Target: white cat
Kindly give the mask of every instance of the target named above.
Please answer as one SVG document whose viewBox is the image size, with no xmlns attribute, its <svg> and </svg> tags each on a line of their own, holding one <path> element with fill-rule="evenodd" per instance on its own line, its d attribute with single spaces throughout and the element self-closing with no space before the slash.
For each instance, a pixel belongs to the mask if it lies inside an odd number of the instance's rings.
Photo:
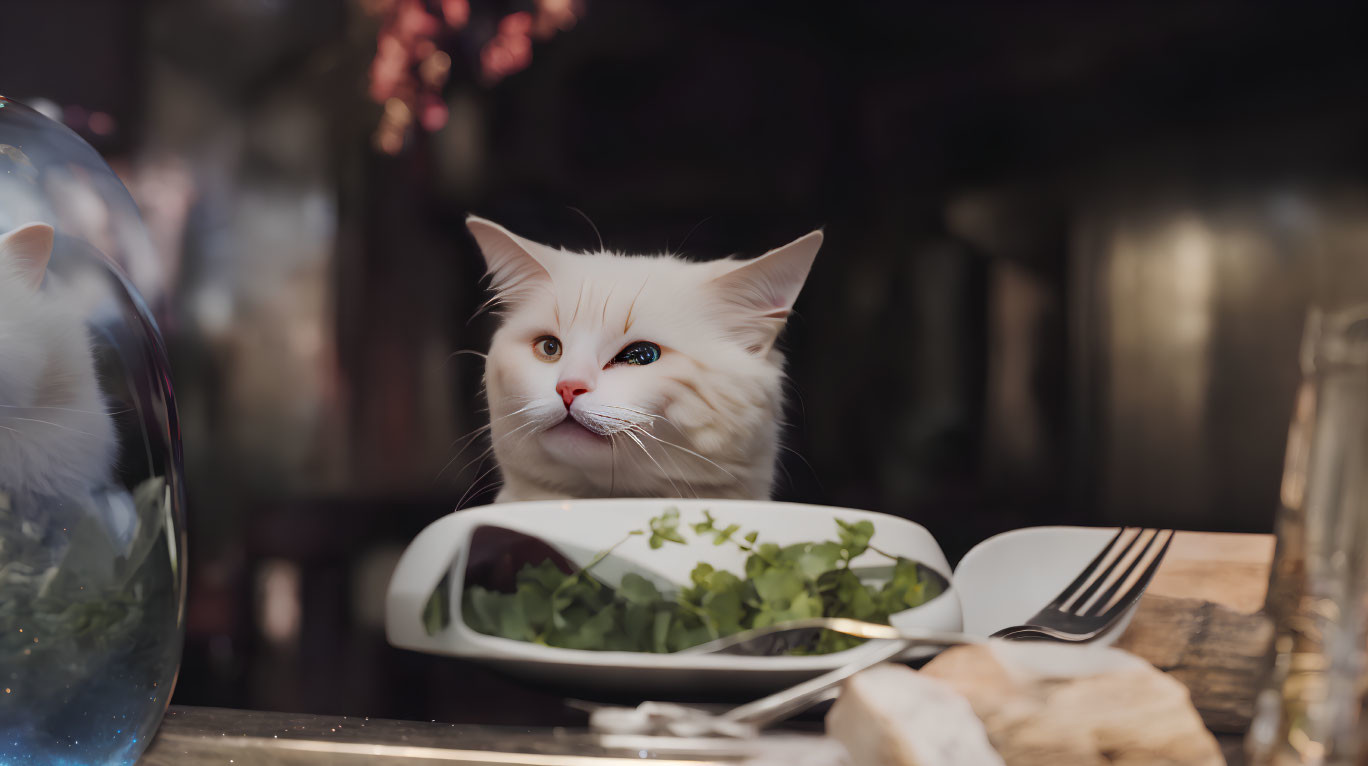
<svg viewBox="0 0 1368 766">
<path fill-rule="evenodd" d="M 605 252 L 578 254 L 530 242 L 487 220 L 471 217 L 467 222 L 484 255 L 503 318 L 486 359 L 485 383 L 493 448 L 504 483 L 496 501 L 612 496 L 768 499 L 773 487 L 782 411 L 783 358 L 774 344 L 804 283 L 823 236 L 818 230 L 753 260 L 693 262 L 670 256 L 629 256 Z"/>
<path fill-rule="evenodd" d="M 0 237 L 0 494 L 23 497 L 80 498 L 107 485 L 117 448 L 115 431 L 96 378 L 90 342 L 84 323 L 41 290 L 54 240 L 53 228 L 44 224 L 28 224 Z"/>
</svg>

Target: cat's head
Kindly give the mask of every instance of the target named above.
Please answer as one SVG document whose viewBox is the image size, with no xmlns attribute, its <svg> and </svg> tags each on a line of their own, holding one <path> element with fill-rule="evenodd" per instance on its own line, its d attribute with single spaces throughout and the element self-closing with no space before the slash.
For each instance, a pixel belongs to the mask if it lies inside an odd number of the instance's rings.
<svg viewBox="0 0 1368 766">
<path fill-rule="evenodd" d="M 822 241 L 817 230 L 755 259 L 690 262 L 676 257 L 567 252 L 533 242 L 475 216 L 467 221 L 484 255 L 503 322 L 492 340 L 485 376 L 494 446 L 505 481 L 504 497 L 617 495 L 767 497 L 771 489 L 782 406 L 782 356 L 774 347 Z"/>
<path fill-rule="evenodd" d="M 38 291 L 43 281 L 54 240 L 53 227 L 33 222 L 0 236 L 0 406 L 27 406 L 37 391 L 47 356 L 44 327 L 45 319 L 39 303 Z"/>
</svg>

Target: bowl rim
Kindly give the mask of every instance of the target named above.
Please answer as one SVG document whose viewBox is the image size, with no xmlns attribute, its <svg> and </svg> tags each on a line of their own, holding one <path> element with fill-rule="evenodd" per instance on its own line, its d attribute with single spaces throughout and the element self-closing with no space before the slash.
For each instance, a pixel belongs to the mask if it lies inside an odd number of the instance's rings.
<svg viewBox="0 0 1368 766">
<path fill-rule="evenodd" d="M 463 622 L 460 606 L 470 534 L 482 524 L 522 513 L 551 511 L 615 513 L 626 511 L 647 519 L 674 505 L 683 514 L 709 509 L 733 515 L 755 510 L 780 510 L 812 516 L 868 520 L 881 524 L 901 525 L 929 547 L 929 551 L 912 558 L 943 576 L 948 584 L 944 592 L 921 606 L 898 614 L 907 615 L 934 604 L 938 611 L 952 610 L 954 625 L 944 625 L 944 629 L 959 629 L 961 611 L 951 569 L 938 542 L 924 526 L 907 518 L 881 512 L 834 506 L 788 502 L 707 498 L 608 498 L 524 501 L 486 505 L 456 511 L 438 520 L 457 518 L 466 522 L 459 546 L 445 571 L 452 577 L 451 626 L 437 635 L 443 639 L 421 648 L 390 640 L 397 646 L 446 655 L 503 662 L 512 661 L 554 667 L 689 670 L 739 672 L 821 671 L 844 665 L 864 646 L 825 655 L 793 657 L 745 657 L 726 655 L 689 655 L 640 652 L 585 650 L 551 647 L 479 633 Z M 928 650 L 914 650 L 908 656 L 923 656 Z"/>
</svg>

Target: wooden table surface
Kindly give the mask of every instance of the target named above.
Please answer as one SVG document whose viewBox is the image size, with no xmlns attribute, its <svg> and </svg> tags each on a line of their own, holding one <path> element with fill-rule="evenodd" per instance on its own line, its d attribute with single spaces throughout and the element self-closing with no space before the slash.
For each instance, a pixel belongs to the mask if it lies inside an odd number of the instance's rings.
<svg viewBox="0 0 1368 766">
<path fill-rule="evenodd" d="M 554 728 L 515 728 L 199 708 L 173 707 L 141 763 L 145 766 L 189 766 L 232 763 L 268 766 L 314 766 L 318 764 L 489 764 L 539 766 L 584 764 L 596 766 L 652 758 L 658 763 L 736 763 L 756 748 L 804 747 L 804 739 L 816 735 L 793 732 L 779 733 L 761 742 L 598 736 L 585 731 Z M 1146 610 L 1138 613 L 1126 636 L 1146 638 L 1143 617 L 1160 607 L 1191 603 L 1211 605 L 1234 616 L 1255 614 L 1262 606 L 1273 549 L 1272 536 L 1195 533 L 1179 533 L 1148 591 Z M 1241 732 L 1225 729 L 1216 732 L 1231 766 L 1242 765 Z M 1205 641 L 1207 637 L 1199 631 L 1183 641 Z M 1180 656 L 1179 661 L 1190 674 L 1195 666 Z"/>
<path fill-rule="evenodd" d="M 416 766 L 490 765 L 507 766 L 616 766 L 648 759 L 658 766 L 738 763 L 752 753 L 809 746 L 814 734 L 781 733 L 761 742 L 601 736 L 560 729 L 514 728 L 277 713 L 173 706 L 153 743 L 140 761 L 140 766 L 199 766 L 203 764 L 245 764 L 251 766 L 348 766 L 370 764 Z M 1243 765 L 1239 736 L 1221 735 L 1219 739 L 1231 766 Z"/>
</svg>

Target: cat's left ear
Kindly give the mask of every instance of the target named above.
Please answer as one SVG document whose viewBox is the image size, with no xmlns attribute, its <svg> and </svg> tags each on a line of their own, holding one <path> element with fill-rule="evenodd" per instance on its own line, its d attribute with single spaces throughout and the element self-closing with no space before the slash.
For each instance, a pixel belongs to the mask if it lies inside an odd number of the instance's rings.
<svg viewBox="0 0 1368 766">
<path fill-rule="evenodd" d="M 766 353 L 777 338 L 804 284 L 823 239 L 822 230 L 816 230 L 752 260 L 739 263 L 713 279 L 713 284 L 723 291 L 724 299 L 736 313 L 737 326 L 743 342 L 752 353 Z"/>
<path fill-rule="evenodd" d="M 50 225 L 39 223 L 31 223 L 20 227 L 0 237 L 0 262 L 9 261 L 17 268 L 19 277 L 35 292 L 42 284 L 53 246 L 54 240 L 54 230 Z"/>
</svg>

